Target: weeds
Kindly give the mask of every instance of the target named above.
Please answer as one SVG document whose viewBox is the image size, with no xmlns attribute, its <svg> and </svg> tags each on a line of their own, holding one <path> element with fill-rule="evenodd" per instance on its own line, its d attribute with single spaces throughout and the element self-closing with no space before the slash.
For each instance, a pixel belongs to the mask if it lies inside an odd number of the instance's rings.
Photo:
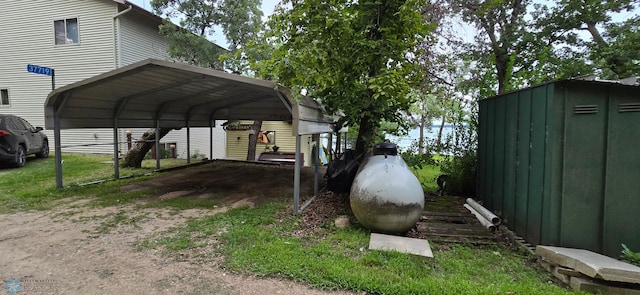
<svg viewBox="0 0 640 295">
<path fill-rule="evenodd" d="M 629 249 L 625 244 L 622 244 L 622 248 L 623 248 L 622 252 L 623 256 L 623 260 L 624 260 L 628 262 L 637 266 L 640 266 L 640 252 L 634 252 Z"/>
</svg>

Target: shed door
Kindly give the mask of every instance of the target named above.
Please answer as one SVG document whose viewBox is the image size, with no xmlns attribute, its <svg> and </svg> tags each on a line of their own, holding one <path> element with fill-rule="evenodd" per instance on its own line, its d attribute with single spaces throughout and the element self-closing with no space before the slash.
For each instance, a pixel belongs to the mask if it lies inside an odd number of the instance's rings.
<svg viewBox="0 0 640 295">
<path fill-rule="evenodd" d="M 566 247 L 576 247 L 598 252 L 601 250 L 602 228 L 602 209 L 604 186 L 604 176 L 606 144 L 607 88 L 591 88 L 584 90 L 572 88 L 566 98 L 565 139 L 563 174 L 563 181 L 561 235 L 561 244 Z"/>
<path fill-rule="evenodd" d="M 638 214 L 640 210 L 640 97 L 628 90 L 613 92 L 612 97 L 609 113 L 609 128 L 606 175 L 606 181 L 604 211 L 604 229 L 603 252 L 608 255 L 619 256 L 621 249 L 621 243 L 625 244 L 636 252 L 640 251 L 640 218 Z"/>
</svg>

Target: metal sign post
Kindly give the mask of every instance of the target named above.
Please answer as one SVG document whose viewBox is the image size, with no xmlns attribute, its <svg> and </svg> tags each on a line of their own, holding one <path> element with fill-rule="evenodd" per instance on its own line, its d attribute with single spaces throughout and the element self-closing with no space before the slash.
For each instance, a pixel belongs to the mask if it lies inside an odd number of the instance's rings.
<svg viewBox="0 0 640 295">
<path fill-rule="evenodd" d="M 62 177 L 62 167 L 61 150 L 60 143 L 59 128 L 55 128 L 55 137 L 54 135 L 55 143 L 55 153 L 56 179 L 56 183 L 58 188 L 63 188 Z M 55 73 L 54 69 L 47 67 L 30 64 L 27 64 L 27 72 L 49 76 L 51 76 L 51 81 L 52 91 L 55 90 Z M 54 118 L 56 126 L 59 122 Z"/>
</svg>

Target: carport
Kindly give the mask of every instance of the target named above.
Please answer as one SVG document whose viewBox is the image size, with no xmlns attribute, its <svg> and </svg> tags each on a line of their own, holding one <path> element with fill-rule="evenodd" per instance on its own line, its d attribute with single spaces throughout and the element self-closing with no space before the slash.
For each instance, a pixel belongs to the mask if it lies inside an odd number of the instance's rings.
<svg viewBox="0 0 640 295">
<path fill-rule="evenodd" d="M 187 152 L 190 147 L 189 128 L 194 127 L 210 127 L 210 149 L 212 150 L 213 129 L 215 120 L 238 120 L 293 121 L 293 134 L 296 138 L 296 162 L 294 176 L 294 210 L 296 214 L 317 196 L 318 161 L 316 161 L 316 185 L 314 197 L 300 207 L 299 203 L 301 150 L 301 135 L 333 132 L 332 124 L 334 117 L 325 115 L 321 105 L 307 97 L 298 102 L 294 100 L 289 89 L 270 81 L 250 78 L 215 70 L 178 63 L 149 59 L 114 70 L 56 89 L 50 93 L 45 103 L 45 127 L 54 131 L 57 188 L 63 188 L 60 129 L 97 128 L 113 128 L 113 152 L 114 178 L 119 180 L 119 128 L 156 128 L 157 135 L 159 128 L 187 128 Z M 159 152 L 159 139 L 156 135 L 155 149 Z M 155 168 L 160 169 L 160 160 L 157 156 Z"/>
</svg>

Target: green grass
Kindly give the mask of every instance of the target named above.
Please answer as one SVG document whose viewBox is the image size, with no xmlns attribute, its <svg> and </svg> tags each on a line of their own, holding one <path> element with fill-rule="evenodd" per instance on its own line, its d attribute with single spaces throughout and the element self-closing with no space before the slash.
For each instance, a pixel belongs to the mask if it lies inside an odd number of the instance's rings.
<svg viewBox="0 0 640 295">
<path fill-rule="evenodd" d="M 399 253 L 367 250 L 369 231 L 356 227 L 337 229 L 330 223 L 309 236 L 294 236 L 302 221 L 299 217 L 280 213 L 290 201 L 290 196 L 283 196 L 283 201 L 266 204 L 254 208 L 244 207 L 207 217 L 191 219 L 184 225 L 139 241 L 138 248 L 163 248 L 168 255 L 181 257 L 192 255 L 204 262 L 222 256 L 224 268 L 232 271 L 263 276 L 283 277 L 326 289 L 343 289 L 374 294 L 570 294 L 566 290 L 550 282 L 551 277 L 527 257 L 503 246 L 482 247 L 466 245 L 433 245 L 436 259 L 428 259 Z M 135 200 L 147 197 L 154 191 L 123 192 L 119 187 L 153 177 L 147 176 L 84 186 L 78 184 L 112 177 L 113 171 L 109 156 L 64 155 L 64 189 L 56 189 L 54 159 L 31 160 L 21 169 L 0 169 L 0 213 L 30 210 L 45 210 L 81 199 L 91 200 L 85 206 L 111 206 L 130 203 Z M 127 211 L 119 211 L 115 214 L 92 217 L 99 218 L 99 225 L 92 234 L 107 234 L 124 224 L 134 229 L 137 222 L 152 217 Z M 180 209 L 211 207 L 213 201 L 185 198 L 178 198 L 151 202 L 137 206 L 154 207 L 168 207 Z M 155 161 L 146 161 L 142 169 L 122 169 L 120 174 L 125 176 L 154 170 Z M 418 172 L 421 178 L 434 181 L 439 171 L 434 167 L 426 167 Z M 83 210 L 75 204 L 69 214 Z M 59 215 L 64 219 L 71 216 Z"/>
<path fill-rule="evenodd" d="M 430 192 L 434 192 L 438 190 L 438 187 L 436 181 L 437 177 L 441 174 L 439 166 L 434 165 L 425 165 L 420 169 L 413 169 L 413 172 L 421 183 L 424 190 Z"/>
<path fill-rule="evenodd" d="M 455 245 L 434 245 L 435 258 L 431 259 L 393 252 L 368 250 L 369 231 L 356 227 L 337 229 L 331 224 L 311 236 L 298 237 L 292 234 L 301 221 L 297 216 L 289 216 L 281 220 L 276 218 L 277 212 L 285 208 L 285 203 L 274 203 L 254 208 L 245 207 L 230 210 L 225 213 L 198 219 L 191 219 L 186 225 L 140 242 L 138 246 L 142 248 L 162 248 L 170 255 L 184 257 L 192 249 L 210 246 L 212 240 L 217 241 L 202 258 L 224 255 L 224 268 L 232 271 L 263 276 L 283 277 L 303 282 L 322 289 L 343 289 L 374 294 L 570 294 L 571 292 L 552 283 L 550 276 L 532 261 L 530 257 L 501 245 L 489 246 Z"/>
<path fill-rule="evenodd" d="M 47 210 L 77 198 L 101 196 L 95 200 L 94 205 L 106 206 L 120 204 L 142 197 L 149 192 L 140 192 L 124 193 L 120 191 L 120 186 L 142 179 L 140 178 L 123 179 L 117 182 L 106 182 L 101 184 L 82 187 L 81 184 L 101 180 L 113 178 L 113 166 L 110 156 L 99 155 L 63 154 L 63 189 L 57 189 L 56 185 L 55 164 L 54 158 L 40 159 L 29 158 L 26 166 L 17 169 L 4 167 L 0 168 L 0 213 L 30 210 Z M 142 169 L 134 169 L 126 168 L 120 169 L 120 175 L 123 177 L 148 173 L 155 169 L 155 160 L 144 160 Z M 162 167 L 168 167 L 185 164 L 185 160 L 162 160 Z"/>
</svg>

